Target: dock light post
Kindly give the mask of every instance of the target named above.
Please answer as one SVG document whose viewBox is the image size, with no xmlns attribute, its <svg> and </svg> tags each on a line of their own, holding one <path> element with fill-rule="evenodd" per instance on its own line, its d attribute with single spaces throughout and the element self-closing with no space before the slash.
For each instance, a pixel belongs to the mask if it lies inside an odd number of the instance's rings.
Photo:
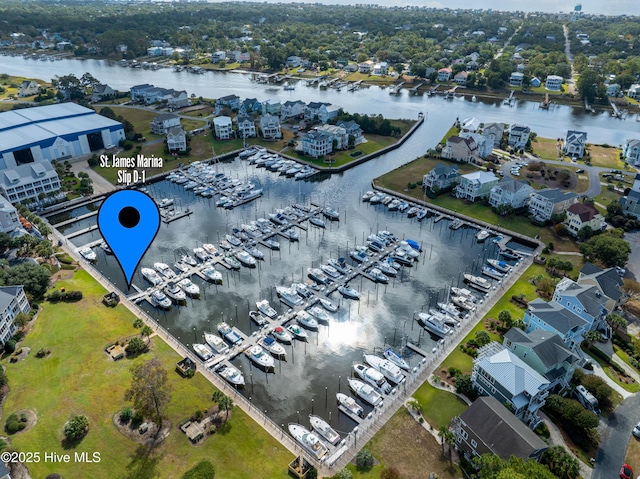
<svg viewBox="0 0 640 479">
<path fill-rule="evenodd" d="M 353 428 L 354 438 L 354 445 L 357 446 L 357 438 L 358 426 L 357 426 Z"/>
<path fill-rule="evenodd" d="M 194 344 L 197 340 L 197 337 L 196 328 L 194 325 L 193 329 L 194 333 Z"/>
<path fill-rule="evenodd" d="M 314 400 L 312 397 L 311 402 L 311 414 L 314 414 Z"/>
<path fill-rule="evenodd" d="M 341 392 L 341 376 L 339 376 L 339 392 Z"/>
<path fill-rule="evenodd" d="M 300 420 L 299 411 L 297 411 L 297 422 L 300 423 Z"/>
<path fill-rule="evenodd" d="M 285 423 L 281 424 L 282 430 L 282 438 L 284 435 L 284 424 Z"/>
</svg>

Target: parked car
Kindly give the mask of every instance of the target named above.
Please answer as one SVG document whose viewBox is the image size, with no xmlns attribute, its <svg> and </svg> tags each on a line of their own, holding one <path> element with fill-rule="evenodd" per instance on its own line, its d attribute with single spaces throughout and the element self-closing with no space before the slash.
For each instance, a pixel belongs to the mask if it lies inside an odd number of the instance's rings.
<svg viewBox="0 0 640 479">
<path fill-rule="evenodd" d="M 633 469 L 626 463 L 621 466 L 619 477 L 622 479 L 633 479 Z"/>
<path fill-rule="evenodd" d="M 637 438 L 640 438 L 640 423 L 639 423 L 637 424 L 636 424 L 632 431 L 633 435 Z"/>
<path fill-rule="evenodd" d="M 575 173 L 580 174 L 585 173 L 585 170 L 583 169 L 579 169 L 575 171 L 577 172 Z"/>
</svg>

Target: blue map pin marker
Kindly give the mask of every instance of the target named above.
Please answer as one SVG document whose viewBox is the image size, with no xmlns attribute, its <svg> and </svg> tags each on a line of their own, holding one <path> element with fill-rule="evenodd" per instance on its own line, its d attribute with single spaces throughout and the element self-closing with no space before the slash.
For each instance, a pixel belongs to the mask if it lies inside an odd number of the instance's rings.
<svg viewBox="0 0 640 479">
<path fill-rule="evenodd" d="M 130 287 L 133 274 L 156 235 L 160 226 L 160 212 L 155 202 L 148 195 L 136 190 L 122 190 L 112 194 L 106 198 L 99 209 L 97 222 L 101 235 L 113 252 L 124 274 L 128 287 Z"/>
</svg>

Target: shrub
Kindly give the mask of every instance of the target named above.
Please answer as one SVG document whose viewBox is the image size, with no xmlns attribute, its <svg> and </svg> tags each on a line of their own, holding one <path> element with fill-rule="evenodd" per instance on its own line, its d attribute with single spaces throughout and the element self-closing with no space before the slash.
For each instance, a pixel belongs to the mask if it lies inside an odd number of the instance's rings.
<svg viewBox="0 0 640 479">
<path fill-rule="evenodd" d="M 448 368 L 448 373 L 449 377 L 454 377 L 459 375 L 460 373 L 461 375 L 461 370 L 458 368 L 452 366 Z"/>
<path fill-rule="evenodd" d="M 120 422 L 124 424 L 128 423 L 132 418 L 133 416 L 133 411 L 131 408 L 127 407 L 121 411 L 119 418 Z"/>
<path fill-rule="evenodd" d="M 144 352 L 147 348 L 147 346 L 143 340 L 136 336 L 131 339 L 125 348 L 125 351 L 130 355 L 135 355 Z"/>
<path fill-rule="evenodd" d="M 214 479 L 215 475 L 215 469 L 212 463 L 206 460 L 199 463 L 183 475 L 181 479 Z"/>
<path fill-rule="evenodd" d="M 16 345 L 16 341 L 12 339 L 8 341 L 7 341 L 4 346 L 4 350 L 9 354 L 13 353 L 15 350 Z"/>
<path fill-rule="evenodd" d="M 64 434 L 67 439 L 73 441 L 83 438 L 87 434 L 89 429 L 89 425 L 88 418 L 83 415 L 76 415 L 70 420 L 65 424 L 64 430 Z"/>
<path fill-rule="evenodd" d="M 197 410 L 194 415 L 196 421 L 200 421 L 203 419 L 204 415 L 202 411 L 203 410 Z"/>
<path fill-rule="evenodd" d="M 5 423 L 5 431 L 9 434 L 14 434 L 19 431 L 24 429 L 26 426 L 26 415 L 24 420 L 21 420 L 15 413 L 10 415 L 7 419 Z"/>
<path fill-rule="evenodd" d="M 42 358 L 49 354 L 50 352 L 49 350 L 45 348 L 40 348 L 36 354 L 37 359 L 38 358 Z"/>
<path fill-rule="evenodd" d="M 356 456 L 356 465 L 358 469 L 365 469 L 365 470 L 369 469 L 373 466 L 374 462 L 373 456 L 369 450 L 365 448 L 361 449 Z"/>
<path fill-rule="evenodd" d="M 47 300 L 51 302 L 57 302 L 61 300 L 62 298 L 62 292 L 58 290 L 53 290 L 46 298 Z"/>
<path fill-rule="evenodd" d="M 382 470 L 380 477 L 382 479 L 400 479 L 401 476 L 396 468 L 390 467 L 391 468 L 386 468 Z"/>
</svg>

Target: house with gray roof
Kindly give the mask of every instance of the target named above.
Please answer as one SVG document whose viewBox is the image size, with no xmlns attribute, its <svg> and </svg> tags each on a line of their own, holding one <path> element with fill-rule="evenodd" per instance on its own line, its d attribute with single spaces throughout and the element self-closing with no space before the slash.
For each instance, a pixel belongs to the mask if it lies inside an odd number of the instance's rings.
<svg viewBox="0 0 640 479">
<path fill-rule="evenodd" d="M 169 151 L 186 151 L 187 146 L 186 134 L 181 125 L 176 127 L 171 127 L 167 132 L 167 136 L 166 140 Z"/>
<path fill-rule="evenodd" d="M 472 202 L 486 198 L 490 195 L 491 190 L 498 182 L 498 178 L 491 172 L 487 172 L 479 170 L 460 176 L 459 181 L 455 189 L 455 193 L 456 197 L 468 200 Z"/>
<path fill-rule="evenodd" d="M 513 327 L 505 334 L 503 345 L 550 382 L 550 389 L 558 394 L 566 389 L 580 360 L 579 356 L 569 349 L 557 334 L 542 330 L 535 330 L 528 333 L 518 328 Z"/>
<path fill-rule="evenodd" d="M 10 202 L 15 203 L 21 202 L 28 198 L 36 199 L 42 193 L 48 194 L 59 190 L 61 186 L 59 178 L 51 163 L 47 161 L 40 161 L 20 165 L 11 168 L 0 170 L 0 191 Z"/>
<path fill-rule="evenodd" d="M 31 308 L 25 294 L 23 286 L 4 286 L 0 287 L 0 343 L 4 345 L 7 341 L 11 339 L 17 330 L 17 326 L 14 322 L 16 315 L 22 312 L 27 314 Z"/>
<path fill-rule="evenodd" d="M 581 285 L 590 285 L 597 286 L 608 299 L 605 304 L 608 311 L 613 311 L 629 297 L 623 290 L 623 280 L 614 268 L 603 269 L 589 262 L 587 262 L 580 271 L 577 282 Z"/>
<path fill-rule="evenodd" d="M 570 206 L 578 201 L 578 195 L 572 192 L 564 192 L 558 189 L 545 189 L 535 191 L 531 194 L 529 202 L 529 211 L 535 220 L 542 223 L 549 221 L 554 214 L 561 214 L 566 212 Z"/>
<path fill-rule="evenodd" d="M 589 330 L 589 325 L 588 321 L 556 301 L 547 302 L 539 298 L 529 302 L 523 318 L 526 328 L 526 332 L 531 332 L 535 330 L 541 330 L 557 334 L 572 351 L 576 352 L 584 338 L 584 334 Z"/>
<path fill-rule="evenodd" d="M 478 147 L 473 138 L 466 138 L 459 136 L 451 136 L 446 141 L 446 145 L 442 148 L 441 155 L 442 158 L 449 159 L 461 162 L 469 163 L 475 160 Z"/>
<path fill-rule="evenodd" d="M 482 131 L 482 135 L 486 138 L 489 145 L 490 145 L 491 149 L 500 147 L 500 143 L 502 139 L 504 132 L 504 123 L 486 123 Z"/>
<path fill-rule="evenodd" d="M 4 196 L 0 195 L 0 232 L 7 233 L 9 234 L 22 226 L 19 220 L 17 210 Z"/>
<path fill-rule="evenodd" d="M 18 96 L 19 98 L 35 95 L 39 93 L 40 89 L 40 85 L 34 80 L 23 80 L 19 87 L 18 92 Z"/>
<path fill-rule="evenodd" d="M 337 118 L 339 107 L 331 105 L 331 103 L 315 102 L 311 102 L 305 106 L 304 113 L 304 119 L 313 123 L 317 121 L 324 124 L 333 119 Z"/>
<path fill-rule="evenodd" d="M 239 112 L 245 115 L 250 113 L 261 112 L 262 110 L 262 103 L 254 98 L 247 98 L 240 103 Z"/>
<path fill-rule="evenodd" d="M 512 124 L 509 130 L 508 143 L 513 149 L 518 149 L 525 148 L 530 136 L 531 131 L 529 127 L 525 125 L 519 124 Z"/>
<path fill-rule="evenodd" d="M 640 139 L 630 139 L 626 141 L 623 150 L 623 156 L 626 163 L 636 167 L 640 166 Z"/>
<path fill-rule="evenodd" d="M 491 189 L 489 197 L 489 203 L 492 207 L 496 208 L 501 205 L 508 205 L 515 209 L 525 208 L 528 205 L 529 199 L 534 190 L 525 180 L 518 180 L 508 177 L 503 177 Z"/>
<path fill-rule="evenodd" d="M 225 106 L 236 112 L 240 107 L 240 97 L 234 94 L 230 94 L 232 95 L 227 95 L 216 99 L 215 108 L 216 106 L 216 111 L 221 111 Z"/>
<path fill-rule="evenodd" d="M 106 99 L 115 98 L 117 92 L 107 84 L 98 84 L 93 88 L 92 95 L 92 101 L 101 101 Z"/>
<path fill-rule="evenodd" d="M 302 150 L 303 154 L 314 158 L 318 158 L 331 153 L 333 148 L 332 141 L 332 135 L 324 131 L 320 131 L 315 129 L 308 132 L 302 137 Z"/>
<path fill-rule="evenodd" d="M 348 135 L 354 136 L 354 145 L 366 142 L 366 138 L 364 137 L 362 127 L 353 120 L 346 121 L 344 120 L 340 120 L 336 122 L 336 125 L 345 129 Z"/>
<path fill-rule="evenodd" d="M 438 163 L 433 169 L 423 176 L 423 189 L 434 191 L 441 190 L 454 187 L 459 179 L 458 165 L 449 165 L 442 163 Z"/>
<path fill-rule="evenodd" d="M 276 115 L 265 114 L 260 117 L 260 131 L 263 138 L 268 139 L 280 139 L 282 135 L 279 119 Z"/>
<path fill-rule="evenodd" d="M 577 158 L 581 158 L 584 156 L 586 143 L 587 139 L 587 133 L 585 132 L 570 130 L 568 130 L 562 148 L 564 154 L 571 157 Z"/>
<path fill-rule="evenodd" d="M 516 417 L 533 429 L 541 422 L 538 411 L 544 404 L 550 389 L 550 382 L 513 353 L 495 341 L 481 348 L 472 368 L 471 380 L 473 388 L 482 396 L 493 396 L 502 404 L 506 405 Z"/>
<path fill-rule="evenodd" d="M 299 99 L 295 101 L 287 101 L 282 104 L 280 113 L 280 117 L 282 121 L 291 118 L 303 118 L 304 114 L 305 103 Z"/>
<path fill-rule="evenodd" d="M 554 301 L 563 306 L 586 321 L 587 321 L 586 331 L 593 330 L 602 332 L 610 337 L 610 328 L 604 318 L 612 311 L 608 309 L 607 304 L 608 299 L 596 285 L 580 284 L 569 278 L 563 278 L 556 286 L 553 298 Z"/>
<path fill-rule="evenodd" d="M 465 459 L 470 460 L 483 454 L 494 454 L 505 460 L 515 456 L 525 460 L 530 459 L 539 460 L 543 453 L 549 447 L 541 439 L 498 400 L 491 396 L 481 396 L 467 409 L 458 417 L 453 420 L 453 431 L 456 437 L 456 448 L 463 453 Z"/>
<path fill-rule="evenodd" d="M 235 119 L 237 124 L 237 130 L 239 138 L 246 138 L 255 137 L 256 135 L 255 123 L 252 116 L 238 114 Z"/>
<path fill-rule="evenodd" d="M 627 195 L 621 198 L 619 201 L 622 207 L 624 213 L 632 216 L 636 218 L 636 219 L 640 219 L 640 174 L 636 174 L 634 182 Z"/>
<path fill-rule="evenodd" d="M 181 125 L 181 121 L 179 116 L 173 113 L 163 113 L 158 115 L 152 120 L 150 124 L 151 130 L 154 134 L 162 135 L 167 133 L 170 128 L 179 126 Z"/>
</svg>

